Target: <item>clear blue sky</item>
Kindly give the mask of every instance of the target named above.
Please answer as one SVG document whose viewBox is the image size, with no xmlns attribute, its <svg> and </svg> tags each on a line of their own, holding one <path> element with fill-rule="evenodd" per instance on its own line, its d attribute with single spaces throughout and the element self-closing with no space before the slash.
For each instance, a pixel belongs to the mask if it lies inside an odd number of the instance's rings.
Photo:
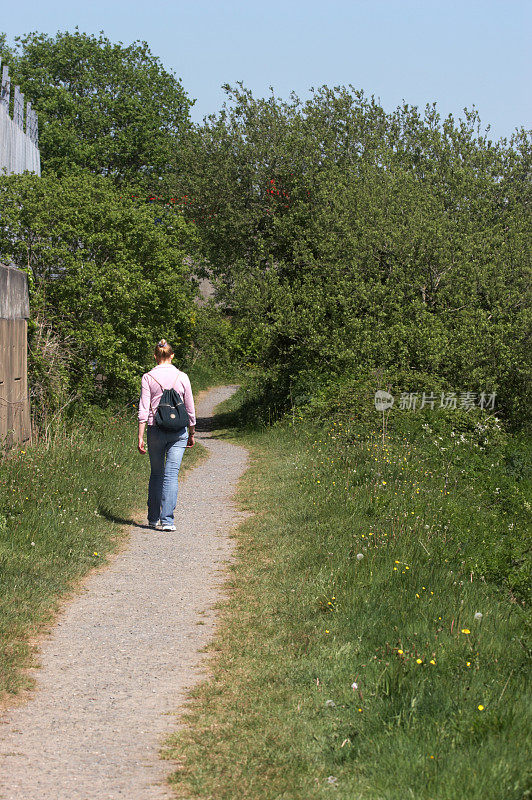
<svg viewBox="0 0 532 800">
<path fill-rule="evenodd" d="M 476 106 L 485 125 L 491 124 L 490 137 L 510 136 L 515 127 L 531 128 L 531 100 L 532 0 L 309 0 L 222 0 L 85 0 L 6 0 L 2 5 L 0 27 L 9 37 L 35 30 L 52 34 L 59 30 L 72 30 L 77 24 L 82 31 L 97 33 L 102 29 L 110 39 L 128 44 L 136 39 L 146 40 L 155 54 L 180 77 L 189 96 L 197 101 L 190 112 L 195 122 L 220 109 L 225 95 L 220 85 L 242 80 L 255 96 L 266 96 L 272 84 L 276 95 L 287 99 L 291 90 L 306 100 L 311 86 L 352 84 L 379 99 L 387 111 L 404 101 L 422 107 L 435 100 L 442 116 Z"/>
</svg>

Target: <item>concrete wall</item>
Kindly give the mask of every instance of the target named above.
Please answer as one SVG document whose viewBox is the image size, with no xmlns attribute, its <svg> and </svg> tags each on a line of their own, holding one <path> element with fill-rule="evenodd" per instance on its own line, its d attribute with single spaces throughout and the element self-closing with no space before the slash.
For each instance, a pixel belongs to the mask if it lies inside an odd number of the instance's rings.
<svg viewBox="0 0 532 800">
<path fill-rule="evenodd" d="M 30 413 L 27 380 L 27 318 L 29 314 L 29 304 L 26 274 L 17 269 L 0 265 L 0 447 L 29 441 L 31 437 Z"/>
</svg>

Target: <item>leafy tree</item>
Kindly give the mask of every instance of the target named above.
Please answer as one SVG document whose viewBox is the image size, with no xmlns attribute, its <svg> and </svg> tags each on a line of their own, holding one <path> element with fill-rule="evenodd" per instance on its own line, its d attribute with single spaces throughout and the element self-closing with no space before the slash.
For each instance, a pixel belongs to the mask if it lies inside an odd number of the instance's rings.
<svg viewBox="0 0 532 800">
<path fill-rule="evenodd" d="M 180 151 L 175 190 L 191 196 L 185 212 L 198 223 L 204 256 L 218 282 L 220 295 L 257 340 L 257 330 L 261 335 L 255 358 L 272 370 L 285 395 L 291 385 L 305 392 L 325 370 L 338 376 L 372 368 L 400 369 L 441 379 L 457 391 L 497 391 L 498 405 L 511 420 L 525 422 L 530 365 L 526 350 L 530 327 L 530 139 L 525 131 L 495 143 L 482 134 L 477 112 L 465 112 L 465 120 L 441 119 L 434 104 L 421 113 L 405 104 L 390 115 L 357 89 L 321 87 L 304 105 L 293 93 L 288 104 L 273 97 L 257 99 L 241 85 L 225 88 L 233 104 L 197 127 Z"/>
<path fill-rule="evenodd" d="M 54 37 L 35 32 L 16 38 L 16 55 L 12 62 L 14 77 L 39 113 L 39 141 L 44 171 L 62 174 L 84 170 L 110 177 L 118 184 L 129 182 L 142 185 L 152 192 L 158 192 L 161 177 L 170 169 L 174 151 L 190 127 L 189 111 L 194 102 L 189 99 L 180 81 L 170 72 L 164 69 L 159 59 L 152 54 L 146 42 L 139 41 L 127 46 L 109 41 L 102 32 L 98 37 L 81 32 L 76 28 L 75 32 L 58 32 Z"/>
<path fill-rule="evenodd" d="M 14 54 L 12 48 L 9 47 L 7 43 L 7 37 L 5 33 L 0 33 L 0 56 L 3 64 L 11 64 Z"/>
<path fill-rule="evenodd" d="M 68 347 L 70 356 L 69 377 L 71 388 L 80 392 L 88 402 L 137 396 L 139 375 L 152 365 L 153 344 L 164 335 L 174 346 L 178 360 L 187 356 L 194 327 L 196 286 L 189 278 L 185 257 L 196 248 L 195 229 L 184 221 L 182 213 L 171 205 L 163 209 L 119 195 L 112 183 L 106 178 L 86 174 L 58 177 L 12 176 L 0 178 L 0 260 L 10 260 L 28 272 L 32 318 L 46 322 Z"/>
</svg>

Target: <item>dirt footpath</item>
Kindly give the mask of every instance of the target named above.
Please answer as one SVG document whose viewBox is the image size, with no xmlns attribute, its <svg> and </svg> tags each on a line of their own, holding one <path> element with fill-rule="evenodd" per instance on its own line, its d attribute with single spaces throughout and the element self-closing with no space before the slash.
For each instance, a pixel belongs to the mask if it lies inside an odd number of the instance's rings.
<svg viewBox="0 0 532 800">
<path fill-rule="evenodd" d="M 39 687 L 29 702 L 5 715 L 0 726 L 0 799 L 11 800 L 161 800 L 173 797 L 165 782 L 173 764 L 157 757 L 162 741 L 176 726 L 176 714 L 187 690 L 203 675 L 200 650 L 211 638 L 216 617 L 211 605 L 220 598 L 225 564 L 232 555 L 232 542 L 227 533 L 245 516 L 230 501 L 238 479 L 247 466 L 247 450 L 217 437 L 209 422 L 215 406 L 235 392 L 235 386 L 222 386 L 205 392 L 197 404 L 198 440 L 209 449 L 210 458 L 192 470 L 180 484 L 176 518 L 177 532 L 165 533 L 142 527 L 133 528 L 128 546 L 112 560 L 108 568 L 90 576 L 81 592 L 61 614 L 57 625 L 41 647 L 41 668 L 34 673 Z M 138 506 L 143 506 L 147 487 L 140 486 Z"/>
</svg>

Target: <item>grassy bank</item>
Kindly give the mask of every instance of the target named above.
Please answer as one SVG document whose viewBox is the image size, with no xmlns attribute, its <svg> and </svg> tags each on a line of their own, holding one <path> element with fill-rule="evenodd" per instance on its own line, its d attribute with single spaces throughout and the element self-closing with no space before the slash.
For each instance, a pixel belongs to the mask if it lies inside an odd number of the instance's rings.
<svg viewBox="0 0 532 800">
<path fill-rule="evenodd" d="M 134 409 L 130 408 L 123 414 L 111 414 L 96 410 L 80 419 L 78 428 L 71 434 L 62 433 L 51 444 L 15 449 L 0 462 L 0 701 L 7 703 L 32 683 L 23 669 L 33 664 L 35 649 L 31 642 L 53 619 L 61 601 L 72 587 L 93 568 L 101 565 L 109 554 L 119 547 L 135 518 L 140 522 L 144 521 L 149 464 L 147 456 L 141 456 L 136 449 L 137 426 Z M 194 448 L 185 452 L 182 475 L 207 453 L 198 443 Z M 212 376 L 206 372 L 195 377 L 194 390 L 199 391 Z"/>
<path fill-rule="evenodd" d="M 527 616 L 524 603 L 529 581 L 525 537 L 530 518 L 530 483 L 526 484 L 528 443 L 507 438 L 496 421 L 457 412 L 407 412 L 390 415 L 383 432 L 381 419 L 363 399 L 347 394 L 301 414 L 295 411 L 291 422 L 260 432 L 241 431 L 235 435 L 251 449 L 252 462 L 239 491 L 240 504 L 256 512 L 237 532 L 238 562 L 232 569 L 228 598 L 221 606 L 221 624 L 210 654 L 211 677 L 193 691 L 183 727 L 168 743 L 167 755 L 179 763 L 172 782 L 178 797 L 224 800 L 309 800 L 329 796 L 366 800 L 450 800 L 482 798 L 523 800 L 531 786 L 525 770 L 530 723 L 527 690 Z M 317 427 L 308 417 L 320 417 Z"/>
</svg>

